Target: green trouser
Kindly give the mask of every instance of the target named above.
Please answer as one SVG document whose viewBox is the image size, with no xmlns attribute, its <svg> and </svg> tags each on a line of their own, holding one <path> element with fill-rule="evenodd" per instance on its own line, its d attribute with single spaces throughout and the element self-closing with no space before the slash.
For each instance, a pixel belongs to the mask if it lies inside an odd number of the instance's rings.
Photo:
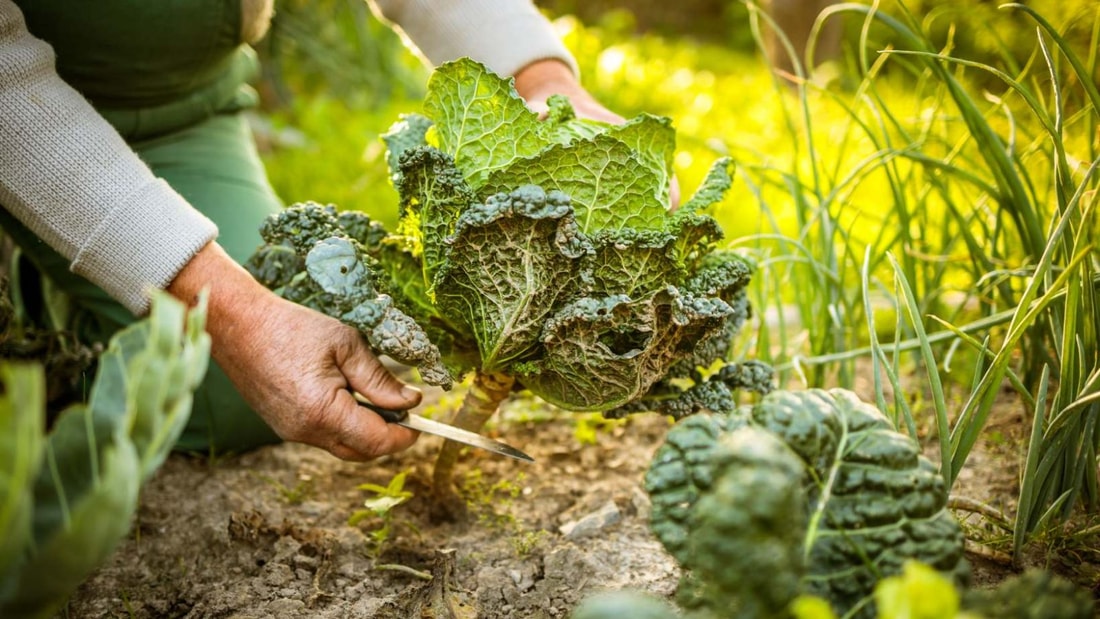
<svg viewBox="0 0 1100 619">
<path fill-rule="evenodd" d="M 145 0 L 100 0 L 92 4 L 61 0 L 16 0 L 22 5 L 30 32 L 55 46 L 59 74 L 85 95 L 118 130 L 151 169 L 219 227 L 218 243 L 238 262 L 246 260 L 261 242 L 258 230 L 264 218 L 283 207 L 267 179 L 242 111 L 255 103 L 255 93 L 243 84 L 257 72 L 254 56 L 240 41 L 240 0 L 193 0 L 188 3 L 162 3 Z M 191 418 L 176 448 L 202 452 L 239 451 L 280 440 L 249 406 L 214 362 L 196 394 Z M 0 227 L 14 239 L 31 263 L 70 297 L 74 330 L 85 343 L 106 342 L 113 333 L 136 320 L 132 314 L 95 285 L 70 271 L 68 262 L 0 208 Z"/>
<path fill-rule="evenodd" d="M 182 196 L 219 226 L 218 242 L 237 262 L 243 262 L 260 244 L 258 229 L 264 217 L 280 208 L 281 204 L 268 184 L 245 121 L 239 114 L 215 116 L 197 125 L 178 132 L 132 145 L 157 175 L 169 182 Z M 278 437 L 248 406 L 217 364 L 212 363 L 204 381 L 195 394 L 192 416 L 176 448 L 189 451 L 237 451 L 278 441 Z M 134 321 L 134 316 L 99 287 L 69 271 L 69 261 L 39 241 L 5 211 L 0 211 L 0 226 L 14 238 L 24 253 L 38 269 L 69 295 L 78 336 L 85 342 L 106 342 L 113 333 Z"/>
</svg>

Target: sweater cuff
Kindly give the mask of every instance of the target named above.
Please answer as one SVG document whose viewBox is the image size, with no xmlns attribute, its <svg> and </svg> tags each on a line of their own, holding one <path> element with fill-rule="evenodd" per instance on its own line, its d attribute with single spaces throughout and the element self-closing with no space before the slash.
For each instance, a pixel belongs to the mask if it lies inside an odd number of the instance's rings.
<svg viewBox="0 0 1100 619">
<path fill-rule="evenodd" d="M 508 78 L 527 65 L 538 60 L 555 59 L 562 61 L 577 75 L 578 69 L 576 61 L 564 45 L 548 20 L 527 0 L 468 0 L 463 2 L 430 0 L 373 0 L 372 5 L 383 18 L 395 24 L 403 35 L 434 65 L 464 57 L 469 57 L 485 65 L 495 73 Z"/>
<path fill-rule="evenodd" d="M 157 178 L 123 202 L 102 221 L 72 261 L 71 268 L 74 272 L 98 284 L 136 315 L 141 316 L 148 311 L 150 301 L 148 295 L 151 288 L 164 289 L 199 250 L 217 237 L 217 229 L 214 223 L 194 209 L 163 180 Z"/>
</svg>

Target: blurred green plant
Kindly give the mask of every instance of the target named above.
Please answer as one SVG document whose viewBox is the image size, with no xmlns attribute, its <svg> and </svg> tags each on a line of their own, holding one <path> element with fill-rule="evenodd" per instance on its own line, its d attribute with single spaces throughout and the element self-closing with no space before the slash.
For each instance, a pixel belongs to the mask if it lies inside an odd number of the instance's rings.
<svg viewBox="0 0 1100 619">
<path fill-rule="evenodd" d="M 141 485 L 159 468 L 189 418 L 193 392 L 206 372 L 210 338 L 204 331 L 205 299 L 192 311 L 163 292 L 155 297 L 149 317 L 117 333 L 101 358 L 89 401 L 66 408 L 49 430 L 45 426 L 45 377 L 40 364 L 0 361 L 0 612 L 5 616 L 50 617 L 93 569 L 106 559 L 131 526 Z"/>
<path fill-rule="evenodd" d="M 309 498 L 313 490 L 313 483 L 312 478 L 306 477 L 297 480 L 293 486 L 289 486 L 274 477 L 264 474 L 259 474 L 258 478 L 265 483 L 269 485 L 275 490 L 282 501 L 289 505 L 299 505 Z"/>
<path fill-rule="evenodd" d="M 258 46 L 264 68 L 263 92 L 267 106 L 282 106 L 295 103 L 300 97 L 332 96 L 350 108 L 372 110 L 384 105 L 395 98 L 416 98 L 422 95 L 426 74 L 421 61 L 409 52 L 396 32 L 374 17 L 366 3 L 361 0 L 284 0 L 279 3 L 268 34 Z"/>
<path fill-rule="evenodd" d="M 1014 11 L 1005 11 L 1005 2 L 982 0 L 906 0 L 887 2 L 862 2 L 869 5 L 876 4 L 881 11 L 896 19 L 905 21 L 909 14 L 917 18 L 910 26 L 934 47 L 956 57 L 1004 68 L 1009 74 L 1018 75 L 1027 64 L 1038 62 L 1042 66 L 1042 58 L 1036 46 L 1034 25 Z M 1040 10 L 1074 49 L 1089 50 L 1100 15 L 1100 7 L 1092 0 L 1062 0 L 1058 2 L 1026 3 Z M 869 39 L 874 49 L 887 49 L 900 43 L 894 30 L 887 26 L 872 26 Z M 1004 87 L 995 76 L 976 74 L 969 77 L 982 86 L 996 90 Z M 857 28 L 851 28 L 852 43 L 862 34 Z"/>
<path fill-rule="evenodd" d="M 608 419 L 598 413 L 582 413 L 571 416 L 574 438 L 582 445 L 597 445 L 599 435 L 623 426 L 627 423 L 627 419 Z"/>
<path fill-rule="evenodd" d="M 257 46 L 264 70 L 260 88 L 265 108 L 253 124 L 272 185 L 287 204 L 307 200 L 340 204 L 343 208 L 363 211 L 387 225 L 396 225 L 396 215 L 390 207 L 398 197 L 390 185 L 385 164 L 385 150 L 379 138 L 398 114 L 414 107 L 424 93 L 428 72 L 422 60 L 412 53 L 393 30 L 375 18 L 363 0 L 281 0 L 268 36 Z"/>
</svg>

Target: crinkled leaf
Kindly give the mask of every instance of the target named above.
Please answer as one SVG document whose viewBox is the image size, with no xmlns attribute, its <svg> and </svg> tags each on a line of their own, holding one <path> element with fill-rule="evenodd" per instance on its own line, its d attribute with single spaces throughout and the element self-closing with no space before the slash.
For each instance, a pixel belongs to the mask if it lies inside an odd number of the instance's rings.
<svg viewBox="0 0 1100 619">
<path fill-rule="evenodd" d="M 669 191 L 676 140 L 674 131 L 670 119 L 646 114 L 642 114 L 621 125 L 611 126 L 607 131 L 608 135 L 623 142 L 639 155 L 640 160 L 647 170 L 651 171 L 656 181 L 654 188 L 657 200 L 663 205 L 669 205 Z"/>
<path fill-rule="evenodd" d="M 431 147 L 421 147 L 410 150 L 403 156 L 401 164 L 402 176 L 397 188 L 401 198 L 402 218 L 400 232 L 414 240 L 413 254 L 421 254 L 422 266 L 422 281 L 431 283 L 442 261 L 445 250 L 444 240 L 452 233 L 458 216 L 476 202 L 474 194 L 463 178 L 451 156 Z"/>
<path fill-rule="evenodd" d="M 491 197 L 484 205 L 476 205 L 462 215 L 451 240 L 444 267 L 438 272 L 435 284 L 437 305 L 445 315 L 458 318 L 478 341 L 482 371 L 490 371 L 527 358 L 533 352 L 544 324 L 563 300 L 575 295 L 581 284 L 580 258 L 590 252 L 590 246 L 577 229 L 568 200 L 564 195 L 554 192 L 547 193 L 536 187 L 522 187 L 514 192 Z"/>
<path fill-rule="evenodd" d="M 731 159 L 723 158 L 713 164 L 702 184 L 692 198 L 683 204 L 672 216 L 669 223 L 669 229 L 678 238 L 675 251 L 681 262 L 688 265 L 699 262 L 712 248 L 713 244 L 722 239 L 724 235 L 722 229 L 714 218 L 701 212 L 723 199 L 731 185 L 734 166 Z"/>
<path fill-rule="evenodd" d="M 735 165 L 731 158 L 725 157 L 716 161 L 709 170 L 703 182 L 698 188 L 693 196 L 681 206 L 677 212 L 678 216 L 690 216 L 722 200 L 731 186 Z"/>
<path fill-rule="evenodd" d="M 375 237 L 375 228 L 368 218 L 358 215 L 339 216 L 334 208 L 307 202 L 287 209 L 268 218 L 263 227 L 265 240 L 270 244 L 294 249 L 304 270 L 287 278 L 285 273 L 280 277 L 287 282 L 278 290 L 286 298 L 339 319 L 361 330 L 378 353 L 389 355 L 404 363 L 418 365 L 424 382 L 449 387 L 453 378 L 442 363 L 440 354 L 417 323 L 394 307 L 389 296 L 378 293 L 374 285 L 376 279 L 387 280 L 385 275 L 374 272 L 372 259 L 365 246 L 345 233 L 343 225 L 369 243 L 377 255 L 383 254 L 383 242 Z M 300 233 L 310 240 L 290 239 L 285 235 Z M 265 253 L 266 245 L 258 251 L 257 256 Z M 410 300 L 412 290 L 403 299 Z"/>
<path fill-rule="evenodd" d="M 367 257 L 356 243 L 348 238 L 332 237 L 318 242 L 309 252 L 306 258 L 306 268 L 312 280 L 334 298 L 324 306 L 326 312 L 363 332 L 374 350 L 406 364 L 417 365 L 423 380 L 431 384 L 451 387 L 451 375 L 442 364 L 440 352 L 430 341 L 422 328 L 410 317 L 394 307 L 391 299 L 386 295 L 378 295 L 371 282 L 372 276 L 367 266 Z"/>
<path fill-rule="evenodd" d="M 776 391 L 763 398 L 753 411 L 754 422 L 782 438 L 813 470 L 808 489 L 811 499 L 811 518 L 819 523 L 806 542 L 810 557 L 807 591 L 829 599 L 841 614 L 866 600 L 879 578 L 900 573 L 906 560 L 919 560 L 963 582 L 969 570 L 963 556 L 963 534 L 946 508 L 947 492 L 942 478 L 911 439 L 897 432 L 882 413 L 847 390 Z M 860 616 L 874 616 L 869 606 Z"/>
<path fill-rule="evenodd" d="M 359 243 L 369 253 L 373 253 L 389 234 L 380 222 L 374 221 L 366 214 L 358 211 L 344 210 L 336 214 L 335 222 L 340 232 Z"/>
<path fill-rule="evenodd" d="M 615 408 L 645 393 L 667 370 L 671 362 L 697 341 L 720 327 L 731 309 L 723 300 L 683 296 L 673 287 L 645 298 L 633 300 L 622 294 L 601 298 L 582 298 L 567 305 L 547 321 L 542 336 L 543 352 L 540 359 L 516 368 L 524 386 L 544 399 L 569 410 L 594 411 Z"/>
<path fill-rule="evenodd" d="M 440 149 L 451 155 L 471 186 L 477 191 L 492 172 L 510 165 L 517 160 L 533 156 L 545 147 L 546 141 L 538 116 L 529 109 L 513 88 L 512 81 L 497 76 L 475 61 L 464 58 L 438 66 L 430 78 L 424 103 L 425 114 L 434 121 Z"/>
<path fill-rule="evenodd" d="M 753 407 L 741 407 L 732 416 L 703 414 L 678 422 L 657 453 L 645 480 L 653 501 L 652 526 L 658 537 L 687 568 L 695 569 L 716 546 L 714 540 L 695 547 L 689 541 L 700 514 L 746 523 L 782 522 L 796 514 L 807 514 L 809 525 L 799 527 L 804 539 L 800 550 L 808 560 L 801 590 L 827 599 L 841 616 L 874 617 L 874 605 L 866 603 L 879 579 L 899 573 L 909 559 L 926 563 L 961 584 L 967 573 L 960 528 L 946 509 L 947 494 L 942 478 L 911 439 L 895 431 L 883 414 L 848 391 L 811 389 L 804 391 L 772 391 Z M 718 447 L 729 430 L 745 424 L 746 417 L 751 425 L 768 431 L 799 457 L 805 468 L 801 483 L 806 498 L 803 510 L 777 506 L 771 514 L 759 510 L 772 495 L 761 494 L 756 501 L 726 501 L 716 508 L 708 507 L 700 497 L 712 492 L 731 454 L 715 455 L 732 446 Z M 722 552 L 731 562 L 761 541 L 753 536 Z M 750 454 L 760 446 L 756 439 L 736 449 Z"/>
<path fill-rule="evenodd" d="M 393 298 L 394 304 L 402 311 L 408 314 L 424 326 L 439 317 L 427 285 L 423 279 L 422 261 L 396 243 L 382 243 L 374 255 L 378 268 L 373 274 L 376 288 Z"/>
<path fill-rule="evenodd" d="M 357 306 L 350 312 L 340 318 L 347 323 L 358 326 L 365 334 L 372 348 L 381 354 L 385 354 L 404 364 L 417 366 L 423 380 L 427 383 L 449 389 L 452 383 L 452 376 L 443 363 L 438 349 L 429 339 L 425 331 L 410 317 L 392 306 L 388 297 L 382 296 L 375 301 L 368 301 Z M 362 320 L 356 315 L 362 313 L 378 314 Z"/>
<path fill-rule="evenodd" d="M 698 268 L 684 283 L 685 290 L 699 296 L 718 296 L 728 301 L 732 300 L 735 294 L 745 289 L 750 282 L 753 270 L 751 262 L 736 252 L 725 250 L 716 250 L 707 254 L 702 260 Z"/>
<path fill-rule="evenodd" d="M 307 254 L 305 262 L 307 271 L 316 284 L 327 293 L 351 300 L 365 299 L 376 296 L 365 261 L 360 259 L 360 253 L 351 240 L 339 237 L 332 237 L 318 242 Z"/>
<path fill-rule="evenodd" d="M 676 239 L 670 234 L 657 230 L 624 229 L 602 231 L 593 236 L 592 241 L 595 252 L 589 260 L 588 268 L 592 271 L 592 291 L 603 295 L 624 294 L 634 298 L 647 296 L 671 284 L 679 284 L 685 274 L 682 266 L 676 260 L 672 247 Z"/>
<path fill-rule="evenodd" d="M 686 566 L 693 571 L 701 585 L 696 593 L 720 617 L 728 608 L 737 608 L 741 616 L 765 619 L 787 617 L 787 607 L 800 591 L 800 582 L 805 566 L 802 545 L 807 525 L 806 498 L 801 482 L 805 469 L 798 457 L 778 438 L 761 429 L 745 426 L 722 436 L 711 458 L 715 471 L 714 483 L 699 499 L 692 516 L 686 554 L 691 560 Z"/>
<path fill-rule="evenodd" d="M 265 286 L 273 290 L 277 290 L 289 284 L 297 274 L 301 273 L 304 268 L 304 261 L 298 254 L 294 247 L 288 244 L 267 244 L 260 247 L 249 259 L 244 266 L 255 279 Z"/>
<path fill-rule="evenodd" d="M 672 250 L 678 262 L 690 270 L 712 251 L 716 242 L 722 239 L 724 234 L 717 221 L 708 215 L 685 215 L 680 210 L 669 221 L 669 231 L 677 238 Z"/>
<path fill-rule="evenodd" d="M 378 265 L 375 282 L 381 291 L 392 297 L 395 307 L 411 317 L 424 331 L 429 339 L 438 349 L 445 365 L 452 376 L 461 376 L 478 366 L 477 346 L 473 334 L 468 331 L 463 323 L 450 320 L 441 314 L 421 277 L 421 262 L 393 242 L 380 245 L 377 255 Z"/>
<path fill-rule="evenodd" d="M 605 134 L 592 139 L 565 145 L 555 145 L 530 158 L 493 173 L 486 182 L 482 191 L 488 193 L 507 191 L 525 183 L 558 190 L 571 197 L 578 224 L 587 235 L 602 229 L 665 229 L 667 216 L 665 206 L 659 199 L 656 189 L 661 183 L 654 172 L 646 167 L 636 153 L 622 141 Z"/>
<path fill-rule="evenodd" d="M 542 123 L 549 141 L 561 144 L 567 144 L 580 139 L 590 139 L 608 130 L 612 125 L 608 123 L 589 119 L 578 118 L 568 98 L 562 95 L 555 94 L 547 99 L 548 109 L 547 116 Z"/>
<path fill-rule="evenodd" d="M 654 533 L 671 555 L 684 565 L 690 560 L 688 538 L 691 527 L 691 517 L 700 494 L 711 488 L 714 482 L 714 466 L 712 458 L 721 436 L 747 424 L 747 410 L 743 414 L 725 415 L 705 412 L 685 418 L 672 427 L 651 461 L 645 477 L 645 487 L 652 502 L 650 525 Z"/>
<path fill-rule="evenodd" d="M 399 165 L 400 159 L 403 153 L 412 148 L 427 145 L 425 137 L 433 122 L 421 114 L 400 114 L 399 120 L 390 127 L 381 137 L 387 148 L 386 158 L 392 179 L 397 183 L 402 176 Z"/>
<path fill-rule="evenodd" d="M 667 375 L 664 379 L 654 384 L 646 394 L 619 407 L 604 412 L 603 417 L 611 419 L 620 419 L 632 414 L 643 412 L 652 412 L 678 420 L 699 413 L 707 412 L 726 413 L 736 408 L 737 404 L 734 394 L 725 383 L 718 381 L 705 381 L 692 385 L 686 389 L 676 386 L 676 381 L 669 380 Z M 677 381 L 684 379 L 677 377 Z"/>
<path fill-rule="evenodd" d="M 453 373 L 469 368 L 520 373 L 552 402 L 605 411 L 640 395 L 677 362 L 693 370 L 694 348 L 718 351 L 717 341 L 742 324 L 748 308 L 744 293 L 702 293 L 680 294 L 688 278 L 707 288 L 698 271 L 722 234 L 716 220 L 699 212 L 721 197 L 731 181 L 729 160 L 717 164 L 695 197 L 673 216 L 666 211 L 676 137 L 668 119 L 644 115 L 618 126 L 579 118 L 565 96 L 549 97 L 546 118 L 541 122 L 514 90 L 513 81 L 499 77 L 477 62 L 464 58 L 438 67 L 430 80 L 422 116 L 404 116 L 384 138 L 402 202 L 398 230 L 381 241 L 376 233 L 365 243 L 382 268 L 369 265 L 376 286 L 393 294 L 395 304 L 415 319 L 443 352 Z M 547 317 L 586 296 L 603 297 L 620 294 L 641 307 L 660 297 L 651 313 L 664 317 L 641 319 L 642 310 L 625 311 L 627 325 L 601 324 L 603 342 L 570 341 L 547 329 Z M 625 387 L 611 390 L 614 395 L 577 397 L 577 375 L 597 367 L 603 359 L 589 357 L 590 369 L 573 365 L 586 354 L 601 355 L 647 337 L 660 345 L 643 345 L 639 360 L 615 359 L 626 366 Z M 335 295 L 333 287 L 296 276 L 281 279 L 283 296 L 348 320 L 379 320 L 378 306 L 351 304 Z M 526 214 L 527 235 L 499 205 L 488 204 L 499 195 L 521 193 L 530 186 L 569 197 L 574 224 L 556 227 L 553 205 L 509 209 Z M 300 233 L 307 238 L 291 240 L 300 256 L 320 240 L 352 225 L 341 221 L 333 231 L 300 212 L 274 225 L 283 233 Z M 711 312 L 727 314 L 724 322 L 708 315 L 704 331 L 683 327 L 696 321 L 683 316 Z M 640 336 L 667 323 L 675 325 L 672 335 Z M 689 298 L 692 312 L 680 307 Z M 419 261 L 420 278 L 412 276 Z M 553 393 L 561 386 L 569 395 Z"/>
<path fill-rule="evenodd" d="M 315 202 L 304 202 L 282 210 L 266 218 L 260 228 L 261 237 L 268 245 L 291 245 L 300 256 L 306 254 L 316 242 L 340 233 L 336 218 L 336 208 L 331 205 L 323 206 Z"/>
</svg>

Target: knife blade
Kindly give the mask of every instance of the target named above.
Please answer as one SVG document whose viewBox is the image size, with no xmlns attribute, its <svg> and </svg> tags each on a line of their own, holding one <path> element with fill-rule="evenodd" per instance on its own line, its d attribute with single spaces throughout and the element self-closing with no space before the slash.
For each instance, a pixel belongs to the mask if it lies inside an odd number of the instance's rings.
<svg viewBox="0 0 1100 619">
<path fill-rule="evenodd" d="M 393 423 L 415 430 L 443 437 L 447 439 L 490 451 L 497 454 L 523 461 L 534 462 L 534 459 L 525 453 L 505 443 L 454 426 L 417 415 L 405 410 L 397 410 L 381 407 L 375 404 L 358 392 L 352 392 L 353 396 L 360 405 L 376 413 L 389 423 Z"/>
</svg>

